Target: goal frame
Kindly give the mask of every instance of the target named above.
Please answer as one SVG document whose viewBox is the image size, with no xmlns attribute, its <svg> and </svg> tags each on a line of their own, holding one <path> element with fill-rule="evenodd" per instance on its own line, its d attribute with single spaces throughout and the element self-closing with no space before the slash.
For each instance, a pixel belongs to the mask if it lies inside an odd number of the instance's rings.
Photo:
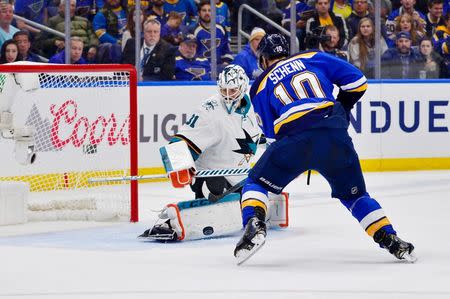
<svg viewBox="0 0 450 299">
<path fill-rule="evenodd" d="M 83 65 L 71 64 L 4 64 L 0 66 L 0 73 L 57 73 L 66 72 L 70 73 L 75 72 L 87 72 L 91 73 L 112 72 L 129 72 L 129 95 L 130 129 L 130 176 L 138 176 L 138 123 L 137 84 L 137 73 L 135 67 L 129 64 L 87 64 Z M 130 181 L 130 222 L 139 222 L 138 203 L 138 181 Z"/>
</svg>

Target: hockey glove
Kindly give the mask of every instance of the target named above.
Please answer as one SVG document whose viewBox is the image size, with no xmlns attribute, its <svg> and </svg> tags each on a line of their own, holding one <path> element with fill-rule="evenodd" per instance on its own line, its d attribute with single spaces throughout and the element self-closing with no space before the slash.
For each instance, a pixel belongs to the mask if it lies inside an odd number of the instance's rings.
<svg viewBox="0 0 450 299">
<path fill-rule="evenodd" d="M 160 148 L 160 152 L 162 161 L 172 183 L 173 187 L 177 188 L 181 188 L 192 183 L 195 172 L 195 164 L 186 143 L 183 141 L 182 141 L 169 144 Z"/>
<path fill-rule="evenodd" d="M 190 185 L 193 181 L 194 176 L 195 174 L 195 170 L 191 168 L 192 169 L 184 169 L 177 171 L 169 172 L 169 177 L 174 188 L 182 188 L 187 185 Z"/>
</svg>

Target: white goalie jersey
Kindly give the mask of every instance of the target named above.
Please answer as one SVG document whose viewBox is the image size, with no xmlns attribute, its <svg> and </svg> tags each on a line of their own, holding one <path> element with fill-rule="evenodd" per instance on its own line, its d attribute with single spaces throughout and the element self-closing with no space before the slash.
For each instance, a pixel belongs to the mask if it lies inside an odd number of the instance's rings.
<svg viewBox="0 0 450 299">
<path fill-rule="evenodd" d="M 242 224 L 239 193 L 223 194 L 225 190 L 230 191 L 232 187 L 226 185 L 222 177 L 209 180 L 200 180 L 192 183 L 195 177 L 194 170 L 222 169 L 239 168 L 245 169 L 249 168 L 262 135 L 252 106 L 249 97 L 245 94 L 248 89 L 248 78 L 242 68 L 236 65 L 229 65 L 220 73 L 218 81 L 218 94 L 206 99 L 190 117 L 180 131 L 175 135 L 170 144 L 160 149 L 162 160 L 173 186 L 178 189 L 191 183 L 191 188 L 195 193 L 196 199 L 166 205 L 159 215 L 159 220 L 153 227 L 145 231 L 139 238 L 165 241 L 188 240 L 223 236 L 235 233 L 242 229 Z M 288 194 L 280 194 L 270 198 L 269 204 L 271 213 L 267 218 L 268 223 L 273 226 L 284 227 L 288 226 Z M 245 179 L 246 175 L 241 176 L 224 176 L 230 185 L 234 186 Z M 210 194 L 222 194 L 221 200 L 210 200 Z M 185 142 L 175 142 L 181 140 Z"/>
<path fill-rule="evenodd" d="M 175 136 L 184 140 L 194 154 L 194 159 L 198 158 L 195 162 L 197 170 L 208 169 L 235 168 L 249 168 L 251 159 L 256 152 L 256 148 L 261 132 L 257 124 L 254 112 L 250 100 L 246 94 L 241 101 L 241 105 L 233 113 L 229 114 L 218 95 L 209 98 L 196 110 L 181 129 Z M 231 184 L 235 184 L 245 177 L 228 177 L 227 179 Z"/>
</svg>

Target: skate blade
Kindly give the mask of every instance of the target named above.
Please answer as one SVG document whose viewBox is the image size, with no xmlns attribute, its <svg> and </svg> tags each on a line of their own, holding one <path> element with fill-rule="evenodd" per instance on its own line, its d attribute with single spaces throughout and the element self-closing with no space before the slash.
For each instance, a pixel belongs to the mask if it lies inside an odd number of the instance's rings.
<svg viewBox="0 0 450 299">
<path fill-rule="evenodd" d="M 410 253 L 405 253 L 403 257 L 405 260 L 411 263 L 415 263 L 418 259 L 414 252 L 414 251 Z"/>
<path fill-rule="evenodd" d="M 253 256 L 265 243 L 265 237 L 261 242 L 255 243 L 255 246 L 250 250 L 243 250 L 239 251 L 236 257 L 238 267 L 240 265 L 241 265 Z"/>
</svg>

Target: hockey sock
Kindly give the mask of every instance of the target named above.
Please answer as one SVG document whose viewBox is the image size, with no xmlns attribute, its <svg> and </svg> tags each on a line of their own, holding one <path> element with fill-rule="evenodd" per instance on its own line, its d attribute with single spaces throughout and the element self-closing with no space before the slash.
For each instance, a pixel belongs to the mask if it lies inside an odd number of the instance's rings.
<svg viewBox="0 0 450 299">
<path fill-rule="evenodd" d="M 268 197 L 268 192 L 260 185 L 254 182 L 248 177 L 247 182 L 243 188 L 241 201 L 241 205 L 243 225 L 245 227 L 250 218 L 255 217 L 255 216 L 260 220 L 265 222 L 267 213 L 269 200 Z"/>
<path fill-rule="evenodd" d="M 352 214 L 358 221 L 367 234 L 372 237 L 378 229 L 382 229 L 389 234 L 396 234 L 395 230 L 389 220 L 386 216 L 383 209 L 378 202 L 374 199 L 370 197 L 368 193 L 356 199 L 350 200 L 340 200 L 344 205 Z"/>
<path fill-rule="evenodd" d="M 265 209 L 259 206 L 247 206 L 242 209 L 243 228 L 244 227 L 245 227 L 251 217 L 256 217 L 260 220 L 265 222 L 266 214 L 266 213 Z"/>
</svg>

